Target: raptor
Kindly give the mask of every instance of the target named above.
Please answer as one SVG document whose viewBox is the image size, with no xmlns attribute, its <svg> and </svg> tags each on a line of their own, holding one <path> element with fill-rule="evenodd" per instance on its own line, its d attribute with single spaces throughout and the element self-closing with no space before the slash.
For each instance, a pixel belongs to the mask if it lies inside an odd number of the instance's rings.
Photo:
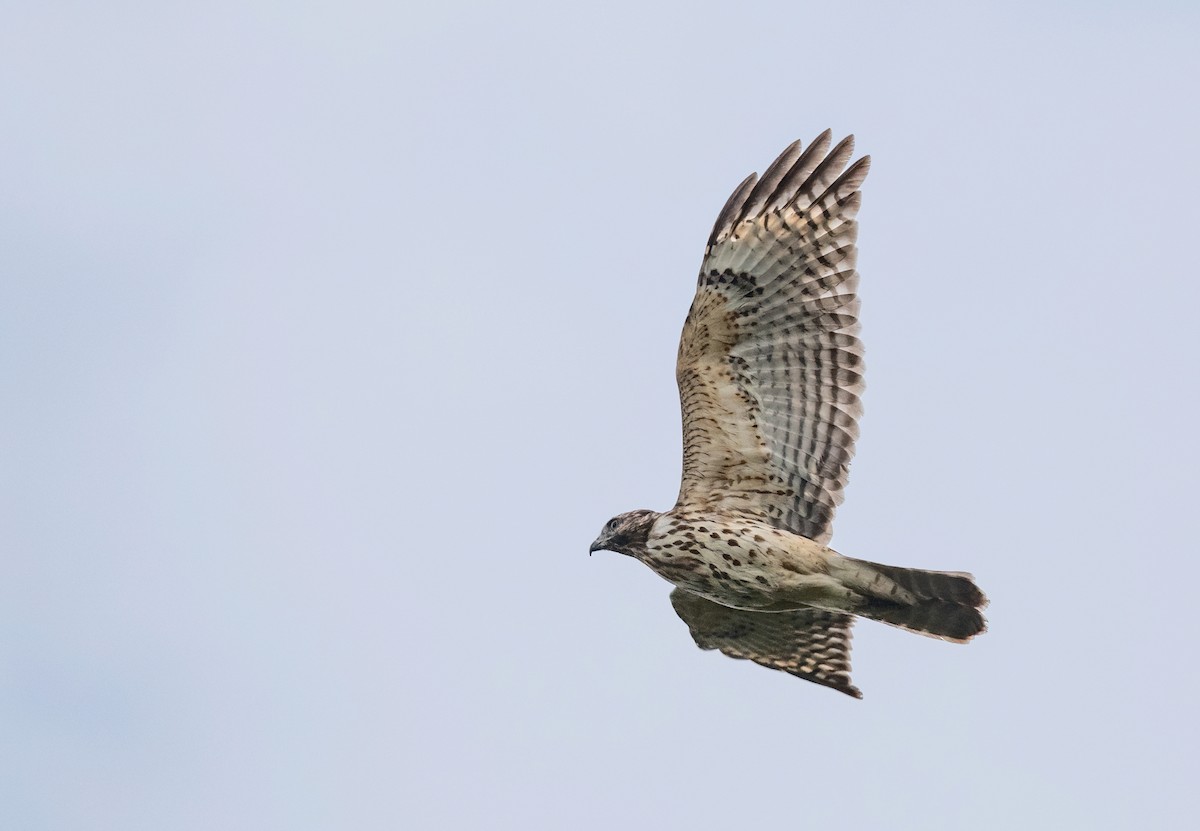
<svg viewBox="0 0 1200 831">
<path fill-rule="evenodd" d="M 807 146 L 791 143 L 759 179 L 753 173 L 738 186 L 719 213 L 706 247 L 695 296 L 683 329 L 676 370 L 683 420 L 683 477 L 678 500 L 670 511 L 634 510 L 610 519 L 590 548 L 631 555 L 673 584 L 672 603 L 698 645 L 784 671 L 861 699 L 850 677 L 850 628 L 856 615 L 948 641 L 965 642 L 986 629 L 981 610 L 988 602 L 969 574 L 891 566 L 844 556 L 829 547 L 834 512 L 842 500 L 858 430 L 863 384 L 863 349 L 858 334 L 857 214 L 870 157 L 852 162 L 853 136 L 832 147 L 828 130 Z"/>
</svg>

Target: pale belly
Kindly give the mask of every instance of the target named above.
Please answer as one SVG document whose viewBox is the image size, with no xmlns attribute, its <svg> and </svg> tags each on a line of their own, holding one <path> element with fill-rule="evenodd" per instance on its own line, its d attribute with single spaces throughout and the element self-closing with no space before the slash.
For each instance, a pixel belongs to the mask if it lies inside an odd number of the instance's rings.
<svg viewBox="0 0 1200 831">
<path fill-rule="evenodd" d="M 811 540 L 743 517 L 681 516 L 669 512 L 658 518 L 647 540 L 646 564 L 663 578 L 684 589 L 726 606 L 761 611 L 781 611 L 812 606 L 833 609 L 851 608 L 858 596 L 830 575 L 830 564 L 841 557 L 836 552 Z"/>
</svg>

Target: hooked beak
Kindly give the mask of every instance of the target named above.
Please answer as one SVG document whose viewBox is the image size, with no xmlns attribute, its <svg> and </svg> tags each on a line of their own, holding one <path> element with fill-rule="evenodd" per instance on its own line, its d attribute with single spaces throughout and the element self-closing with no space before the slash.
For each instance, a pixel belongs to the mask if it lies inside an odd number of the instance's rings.
<svg viewBox="0 0 1200 831">
<path fill-rule="evenodd" d="M 605 550 L 605 541 L 603 537 L 599 537 L 589 546 L 589 556 L 595 552 L 601 550 Z"/>
</svg>

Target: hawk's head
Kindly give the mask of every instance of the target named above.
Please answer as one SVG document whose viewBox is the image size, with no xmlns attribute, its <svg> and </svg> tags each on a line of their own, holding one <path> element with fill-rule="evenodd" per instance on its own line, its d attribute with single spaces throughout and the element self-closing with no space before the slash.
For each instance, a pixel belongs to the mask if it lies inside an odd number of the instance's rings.
<svg viewBox="0 0 1200 831">
<path fill-rule="evenodd" d="M 641 509 L 621 514 L 608 521 L 597 538 L 590 546 L 590 552 L 601 550 L 608 550 L 639 558 L 646 550 L 646 541 L 652 525 L 661 514 L 654 511 Z"/>
</svg>

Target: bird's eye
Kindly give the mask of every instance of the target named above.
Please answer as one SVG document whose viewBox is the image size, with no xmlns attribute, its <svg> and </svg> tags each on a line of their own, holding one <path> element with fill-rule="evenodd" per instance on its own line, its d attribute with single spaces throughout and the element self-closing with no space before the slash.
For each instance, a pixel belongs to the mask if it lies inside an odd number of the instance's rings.
<svg viewBox="0 0 1200 831">
<path fill-rule="evenodd" d="M 618 521 L 615 517 L 607 523 L 606 528 L 608 530 L 613 530 L 618 526 Z"/>
</svg>

